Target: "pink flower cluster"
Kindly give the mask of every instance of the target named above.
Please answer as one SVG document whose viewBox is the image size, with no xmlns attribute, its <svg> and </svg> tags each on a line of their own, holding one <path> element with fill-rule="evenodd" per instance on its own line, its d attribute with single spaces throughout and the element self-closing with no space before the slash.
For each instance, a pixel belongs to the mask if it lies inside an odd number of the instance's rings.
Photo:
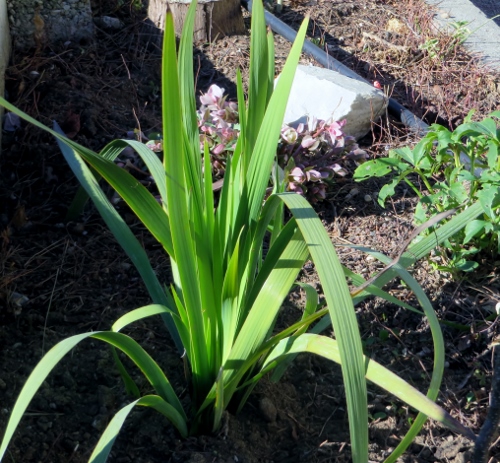
<svg viewBox="0 0 500 463">
<path fill-rule="evenodd" d="M 225 169 L 226 161 L 227 156 L 234 151 L 234 147 L 239 135 L 239 127 L 238 122 L 239 118 L 237 102 L 227 102 L 224 93 L 224 89 L 212 84 L 206 94 L 201 94 L 200 101 L 202 105 L 198 111 L 198 125 L 200 129 L 200 147 L 203 152 L 205 143 L 208 145 L 211 154 L 214 173 L 219 178 L 223 173 Z"/>
<path fill-rule="evenodd" d="M 346 121 L 322 120 L 309 117 L 306 124 L 301 123 L 294 127 L 286 125 L 282 128 L 278 151 L 278 162 L 285 171 L 287 190 L 306 195 L 311 202 L 325 200 L 329 182 L 336 176 L 346 176 L 347 172 L 343 165 L 347 159 L 358 160 L 366 158 L 366 153 L 358 147 L 354 138 L 344 134 L 343 129 Z M 212 84 L 206 93 L 200 96 L 201 107 L 198 111 L 198 125 L 200 129 L 200 147 L 203 152 L 206 143 L 209 149 L 214 177 L 221 178 L 225 172 L 227 158 L 234 150 L 239 134 L 239 117 L 237 103 L 225 101 L 224 89 Z"/>
<path fill-rule="evenodd" d="M 308 119 L 306 124 L 301 123 L 294 127 L 283 125 L 278 152 L 279 164 L 284 168 L 287 181 L 287 189 L 307 196 L 311 202 L 317 202 L 325 199 L 329 181 L 335 176 L 347 176 L 347 171 L 340 163 L 344 164 L 346 159 L 359 160 L 366 157 L 366 153 L 358 147 L 353 137 L 346 136 L 342 130 L 346 121 L 336 121 L 332 120 L 324 121 L 313 117 Z"/>
</svg>

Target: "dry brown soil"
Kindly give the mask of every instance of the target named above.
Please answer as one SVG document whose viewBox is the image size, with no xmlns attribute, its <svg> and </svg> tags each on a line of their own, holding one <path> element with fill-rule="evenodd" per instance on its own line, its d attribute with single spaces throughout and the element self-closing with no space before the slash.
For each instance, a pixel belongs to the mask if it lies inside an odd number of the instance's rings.
<svg viewBox="0 0 500 463">
<path fill-rule="evenodd" d="M 78 186 L 51 137 L 31 127 L 25 126 L 12 137 L 5 137 L 0 166 L 0 271 L 0 430 L 4 426 L 23 383 L 44 352 L 68 335 L 108 328 L 114 320 L 127 311 L 150 302 L 137 273 L 91 206 L 75 221 L 65 222 L 65 214 Z M 296 28 L 304 15 L 311 14 L 310 34 L 335 57 L 370 80 L 378 80 L 393 97 L 430 123 L 436 121 L 454 127 L 472 107 L 480 116 L 500 107 L 499 74 L 487 69 L 449 38 L 432 29 L 431 13 L 420 0 L 391 1 L 371 0 L 294 0 L 286 3 L 281 18 Z M 9 100 L 47 125 L 56 120 L 82 144 L 96 150 L 140 125 L 146 131 L 159 130 L 159 59 L 157 34 L 127 2 L 119 9 L 113 2 L 97 1 L 95 14 L 117 15 L 126 25 L 120 32 L 100 30 L 96 43 L 57 45 L 37 53 L 14 54 L 7 78 Z M 350 462 L 349 440 L 340 368 L 316 357 L 300 356 L 278 385 L 264 379 L 240 415 L 229 415 L 221 433 L 181 440 L 164 418 L 144 409 L 133 413 L 117 441 L 109 461 L 118 463 L 209 462 Z M 9 463 L 85 462 L 109 418 L 128 401 L 108 349 L 94 340 L 79 345 L 50 376 L 32 402 L 4 460 Z M 495 260 L 483 263 L 474 278 L 452 280 L 446 275 L 432 272 L 428 263 L 419 264 L 414 273 L 429 295 L 440 319 L 464 325 L 464 330 L 443 326 L 447 347 L 447 366 L 439 403 L 476 432 L 482 424 L 487 408 L 491 369 L 490 341 L 498 326 L 485 320 L 500 297 Z M 335 183 L 327 200 L 316 207 L 336 244 L 354 243 L 374 247 L 394 256 L 413 227 L 411 211 L 415 201 L 409 192 L 399 191 L 399 197 L 382 210 L 374 201 L 364 201 L 365 194 L 375 195 L 381 183 L 374 182 L 358 185 L 348 178 Z M 358 306 L 360 328 L 369 354 L 423 390 L 428 386 L 432 355 L 428 324 L 420 317 L 374 299 Z M 216 82 L 235 96 L 235 67 L 248 68 L 249 36 L 225 38 L 212 44 L 199 44 L 196 51 L 198 93 Z M 402 437 L 415 413 L 386 393 L 370 385 L 370 460 L 381 462 Z M 466 462 L 471 443 L 430 422 L 401 461 L 410 462 Z M 185 404 L 189 404 L 181 362 L 163 326 L 157 319 L 136 324 L 129 332 L 161 363 Z M 394 117 L 383 117 L 361 143 L 373 157 L 415 138 Z M 168 261 L 154 241 L 125 213 L 149 254 L 157 272 L 166 283 L 169 278 Z M 375 263 L 341 245 L 338 249 L 346 266 L 368 277 L 376 268 Z M 300 317 L 301 295 L 293 292 L 279 321 L 286 324 Z M 418 48 L 432 37 L 439 37 L 441 54 L 436 60 Z M 276 60 L 279 68 L 288 54 L 289 44 L 276 36 Z M 396 281 L 391 292 L 406 301 L 415 302 L 410 292 Z M 313 266 L 303 270 L 302 279 L 317 284 Z M 498 462 L 500 446 L 491 449 Z"/>
</svg>

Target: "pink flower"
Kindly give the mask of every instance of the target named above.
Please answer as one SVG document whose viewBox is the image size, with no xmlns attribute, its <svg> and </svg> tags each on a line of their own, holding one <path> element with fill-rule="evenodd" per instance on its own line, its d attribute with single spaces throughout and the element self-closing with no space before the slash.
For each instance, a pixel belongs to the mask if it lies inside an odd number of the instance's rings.
<svg viewBox="0 0 500 463">
<path fill-rule="evenodd" d="M 304 195 L 305 191 L 303 186 L 299 184 L 291 183 L 288 186 L 288 190 L 296 193 L 302 195 Z"/>
<path fill-rule="evenodd" d="M 209 106 L 213 105 L 217 105 L 222 98 L 224 93 L 224 89 L 219 87 L 216 84 L 212 84 L 208 89 L 207 93 L 200 95 L 200 102 L 205 105 Z"/>
<path fill-rule="evenodd" d="M 306 176 L 300 167 L 294 167 L 291 171 L 289 175 L 289 177 L 292 181 L 296 182 L 301 183 L 306 180 Z"/>
<path fill-rule="evenodd" d="M 319 171 L 312 169 L 306 171 L 307 180 L 314 182 L 316 182 L 322 180 L 322 175 Z"/>
<path fill-rule="evenodd" d="M 302 138 L 301 146 L 304 148 L 309 149 L 309 151 L 313 151 L 317 149 L 318 148 L 320 144 L 320 140 L 314 138 L 310 135 L 305 135 L 303 139 Z"/>
<path fill-rule="evenodd" d="M 337 164 L 335 164 L 331 166 L 332 170 L 338 175 L 342 177 L 344 177 L 349 173 L 344 168 Z"/>
<path fill-rule="evenodd" d="M 151 140 L 146 143 L 146 146 L 154 152 L 161 152 L 162 150 L 162 143 L 161 141 L 157 141 Z"/>
<path fill-rule="evenodd" d="M 282 139 L 289 144 L 294 144 L 297 140 L 298 136 L 297 131 L 293 128 L 288 126 L 284 126 L 282 130 L 281 135 Z"/>
<path fill-rule="evenodd" d="M 225 145 L 223 144 L 218 144 L 212 151 L 213 154 L 218 155 L 225 151 Z"/>
<path fill-rule="evenodd" d="M 338 122 L 334 121 L 329 124 L 326 129 L 327 132 L 331 138 L 333 144 L 339 138 L 343 137 L 344 134 L 342 130 L 343 125 L 344 127 L 346 120 Z"/>
</svg>

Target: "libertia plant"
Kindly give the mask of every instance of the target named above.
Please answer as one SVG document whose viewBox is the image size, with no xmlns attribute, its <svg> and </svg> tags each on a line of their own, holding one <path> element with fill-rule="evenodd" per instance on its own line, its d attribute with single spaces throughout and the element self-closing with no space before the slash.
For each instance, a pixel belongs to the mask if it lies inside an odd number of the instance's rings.
<svg viewBox="0 0 500 463">
<path fill-rule="evenodd" d="M 355 171 L 354 178 L 360 180 L 376 177 L 394 176 L 390 182 L 382 187 L 377 201 L 383 207 L 387 198 L 394 195 L 396 186 L 403 181 L 420 198 L 415 211 L 415 221 L 417 225 L 423 223 L 436 214 L 453 209 L 464 209 L 477 202 L 483 207 L 481 217 L 471 221 L 463 230 L 444 242 L 443 264 L 435 265 L 438 269 L 453 272 L 474 270 L 479 264 L 471 258 L 482 250 L 494 256 L 500 252 L 500 158 L 499 154 L 500 138 L 500 131 L 494 118 L 500 118 L 500 111 L 495 111 L 490 116 L 479 122 L 472 121 L 473 111 L 464 120 L 453 132 L 438 124 L 431 125 L 428 133 L 413 149 L 406 147 L 391 150 L 388 158 L 382 158 L 369 161 L 359 166 Z"/>
<path fill-rule="evenodd" d="M 272 369 L 278 378 L 288 363 L 300 352 L 314 353 L 341 364 L 344 383 L 354 463 L 368 463 L 368 415 L 366 378 L 421 412 L 388 461 L 395 461 L 413 440 L 428 416 L 473 439 L 474 435 L 434 402 L 438 394 L 444 367 L 444 343 L 438 320 L 428 299 L 405 268 L 430 252 L 437 242 L 443 242 L 482 212 L 477 203 L 437 230 L 432 239 L 425 238 L 402 255 L 377 279 L 368 281 L 342 267 L 328 235 L 310 204 L 299 194 L 285 191 L 285 182 L 277 166 L 277 145 L 288 96 L 307 28 L 307 19 L 301 27 L 275 90 L 273 36 L 266 31 L 262 1 L 256 0 L 253 7 L 248 102 L 244 101 L 242 81 L 238 74 L 238 97 L 240 132 L 231 157 L 227 157 L 221 194 L 215 201 L 209 148 L 206 143 L 201 157 L 193 77 L 192 39 L 196 1 L 191 4 L 177 55 L 172 15 L 167 13 L 162 62 L 163 163 L 153 151 L 137 140 L 116 140 L 97 154 L 65 137 L 57 126 L 52 131 L 1 98 L 0 103 L 29 122 L 52 133 L 58 140 L 62 153 L 113 234 L 138 269 L 154 303 L 129 312 L 114 323 L 110 330 L 77 334 L 58 343 L 43 357 L 28 379 L 12 411 L 0 448 L 1 460 L 30 401 L 56 364 L 79 343 L 89 338 L 98 339 L 121 351 L 136 365 L 150 384 L 150 393 L 142 395 L 116 353 L 115 358 L 126 387 L 133 399 L 110 420 L 88 461 L 105 462 L 124 421 L 135 406 L 151 407 L 166 416 L 182 436 L 219 429 L 224 410 L 239 411 L 259 379 Z M 416 310 L 381 290 L 380 286 L 398 274 L 416 294 L 431 328 L 435 348 L 434 367 L 427 397 L 383 366 L 364 356 L 354 306 L 372 293 L 411 310 Z M 190 408 L 184 409 L 166 374 L 146 351 L 122 330 L 139 319 L 161 315 L 181 354 L 185 355 Z M 113 187 L 169 255 L 174 279 L 169 288 L 159 281 L 141 245 L 98 184 L 101 177 Z M 312 287 L 304 284 L 308 298 L 303 314 L 297 322 L 280 332 L 273 331 L 279 311 L 307 259 L 313 259 L 328 307 L 318 306 L 318 295 Z M 113 162 L 128 146 L 136 150 L 156 182 L 160 202 L 133 176 Z M 318 334 L 326 327 L 333 327 L 336 339 Z M 384 255 L 367 250 L 384 263 L 390 261 Z M 350 292 L 346 276 L 359 286 Z M 285 205 L 293 218 L 283 222 Z M 267 193 L 270 178 L 274 179 L 272 194 Z M 87 199 L 81 194 L 77 199 L 78 203 Z M 310 324 L 319 320 L 308 333 Z"/>
</svg>

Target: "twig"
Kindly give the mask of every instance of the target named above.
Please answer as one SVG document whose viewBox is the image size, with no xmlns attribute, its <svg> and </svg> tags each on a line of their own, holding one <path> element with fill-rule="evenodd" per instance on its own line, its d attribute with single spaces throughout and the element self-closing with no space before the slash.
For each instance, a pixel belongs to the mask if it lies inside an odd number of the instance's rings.
<svg viewBox="0 0 500 463">
<path fill-rule="evenodd" d="M 393 44 L 373 34 L 367 32 L 363 32 L 362 34 L 364 38 L 371 39 L 389 48 L 392 48 L 399 51 L 406 52 L 410 49 L 406 46 L 402 46 Z"/>
</svg>

